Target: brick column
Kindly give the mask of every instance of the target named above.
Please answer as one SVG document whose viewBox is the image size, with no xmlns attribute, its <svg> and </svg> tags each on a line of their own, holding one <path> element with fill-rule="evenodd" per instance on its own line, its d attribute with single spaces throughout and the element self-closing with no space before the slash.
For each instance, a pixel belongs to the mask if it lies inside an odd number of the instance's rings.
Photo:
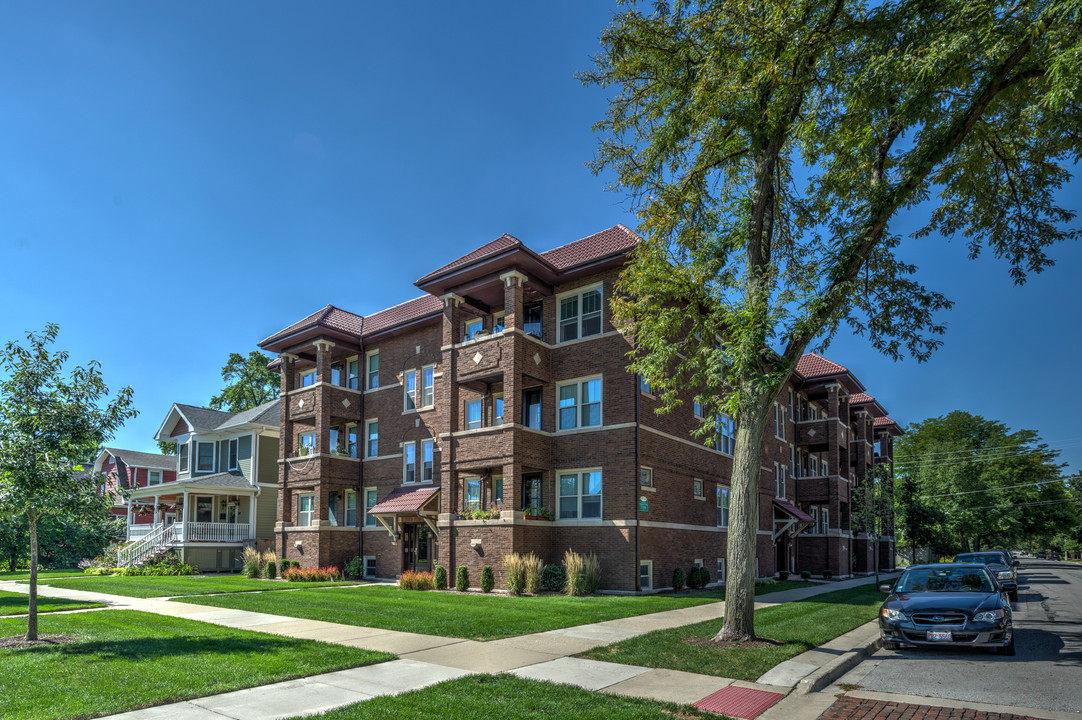
<svg viewBox="0 0 1082 720">
<path fill-rule="evenodd" d="M 522 323 L 523 287 L 528 277 L 515 270 L 500 275 L 500 279 L 504 281 L 505 287 L 504 310 L 505 314 L 504 321 L 506 329 L 521 329 Z"/>
<path fill-rule="evenodd" d="M 331 409 L 327 395 L 328 389 L 320 386 L 315 394 L 315 419 L 316 453 L 326 453 L 330 451 L 329 443 L 330 417 Z M 335 343 L 325 340 L 318 340 L 314 343 L 316 348 L 316 362 L 317 382 L 331 384 L 331 352 Z"/>
<path fill-rule="evenodd" d="M 453 293 L 448 293 L 440 297 L 443 302 L 442 379 L 440 392 L 445 401 L 438 403 L 442 416 L 442 426 L 448 434 L 458 431 L 459 405 L 459 394 L 456 379 L 457 371 L 454 346 L 461 334 L 461 312 L 460 305 L 464 298 Z M 439 440 L 440 448 L 439 456 L 441 485 L 440 513 L 452 513 L 457 509 L 458 485 L 457 473 L 453 470 L 454 458 L 454 438 L 444 437 Z M 445 542 L 441 535 L 441 543 Z"/>
<path fill-rule="evenodd" d="M 502 364 L 504 383 L 504 424 L 521 423 L 521 369 L 519 364 L 525 351 L 526 343 L 518 334 L 512 334 L 503 340 L 504 360 Z M 518 271 L 512 271 L 499 276 L 505 283 L 504 295 L 505 325 L 507 329 L 522 329 L 523 286 L 528 278 Z"/>
</svg>

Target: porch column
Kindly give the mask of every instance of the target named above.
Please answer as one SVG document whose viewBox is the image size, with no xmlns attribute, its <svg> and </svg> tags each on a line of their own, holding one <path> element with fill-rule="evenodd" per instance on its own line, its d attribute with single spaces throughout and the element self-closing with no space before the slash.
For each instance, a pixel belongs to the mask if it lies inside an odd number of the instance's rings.
<svg viewBox="0 0 1082 720">
<path fill-rule="evenodd" d="M 127 525 L 126 538 L 131 540 L 130 529 L 132 525 L 133 517 L 133 501 L 130 497 L 127 501 Z"/>
<path fill-rule="evenodd" d="M 248 537 L 244 539 L 256 539 L 256 535 L 255 531 L 256 527 L 257 495 L 252 495 L 250 498 L 249 519 L 248 526 L 249 524 Z"/>
<path fill-rule="evenodd" d="M 154 500 L 153 525 L 156 527 L 159 525 L 159 508 L 160 496 L 155 495 Z"/>
<path fill-rule="evenodd" d="M 324 392 L 320 391 L 315 394 L 315 417 L 316 453 L 330 453 L 329 435 L 332 409 Z M 332 349 L 336 345 L 331 341 L 320 339 L 315 342 L 316 353 L 317 382 L 331 384 Z M 323 518 L 325 514 L 321 508 L 317 508 L 318 517 Z"/>
</svg>

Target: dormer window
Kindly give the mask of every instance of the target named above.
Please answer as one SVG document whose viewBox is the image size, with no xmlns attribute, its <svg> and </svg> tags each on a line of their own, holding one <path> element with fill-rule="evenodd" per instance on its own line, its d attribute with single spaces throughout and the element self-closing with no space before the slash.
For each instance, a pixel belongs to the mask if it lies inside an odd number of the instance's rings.
<svg viewBox="0 0 1082 720">
<path fill-rule="evenodd" d="M 197 442 L 196 472 L 213 472 L 214 468 L 214 443 L 208 442 Z"/>
</svg>

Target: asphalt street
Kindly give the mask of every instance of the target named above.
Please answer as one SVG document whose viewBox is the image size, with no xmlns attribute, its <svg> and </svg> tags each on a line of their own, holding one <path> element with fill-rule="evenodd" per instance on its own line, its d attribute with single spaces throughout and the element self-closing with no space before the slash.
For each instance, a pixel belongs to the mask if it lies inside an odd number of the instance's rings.
<svg viewBox="0 0 1082 720">
<path fill-rule="evenodd" d="M 1082 564 L 1021 558 L 1019 601 L 1013 605 L 1017 653 L 1014 657 L 998 656 L 987 650 L 906 649 L 899 651 L 880 650 L 838 681 L 859 686 L 865 690 L 1051 710 L 1082 712 Z"/>
</svg>

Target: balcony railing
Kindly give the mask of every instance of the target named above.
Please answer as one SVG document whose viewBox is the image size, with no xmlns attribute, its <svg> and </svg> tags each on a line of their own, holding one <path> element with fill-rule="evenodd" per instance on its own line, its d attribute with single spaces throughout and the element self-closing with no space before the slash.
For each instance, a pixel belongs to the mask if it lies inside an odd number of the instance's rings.
<svg viewBox="0 0 1082 720">
<path fill-rule="evenodd" d="M 199 522 L 173 523 L 173 542 L 242 542 L 254 539 L 253 526 L 249 523 L 221 523 Z M 162 525 L 133 525 L 128 528 L 128 540 L 140 539 L 152 533 Z"/>
</svg>

